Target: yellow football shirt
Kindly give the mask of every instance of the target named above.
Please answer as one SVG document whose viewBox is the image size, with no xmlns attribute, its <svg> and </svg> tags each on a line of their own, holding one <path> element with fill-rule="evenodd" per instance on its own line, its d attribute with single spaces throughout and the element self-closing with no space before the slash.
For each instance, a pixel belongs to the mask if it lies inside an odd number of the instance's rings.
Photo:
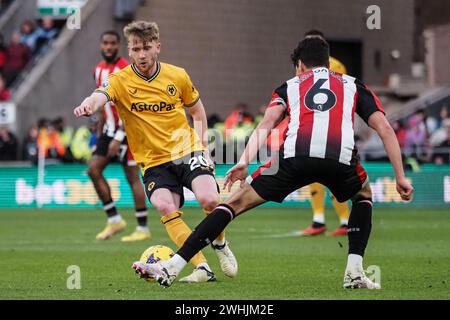
<svg viewBox="0 0 450 320">
<path fill-rule="evenodd" d="M 114 102 L 124 125 L 129 146 L 135 159 L 143 173 L 149 168 L 178 159 L 194 151 L 205 150 L 198 136 L 187 120 L 184 107 L 192 107 L 199 99 L 199 94 L 185 70 L 169 64 L 157 62 L 157 71 L 149 78 L 140 74 L 136 66 L 132 64 L 121 70 L 110 75 L 107 82 L 95 92 L 102 92 L 107 96 L 109 101 Z"/>
<path fill-rule="evenodd" d="M 330 66 L 329 69 L 336 72 L 344 74 L 348 73 L 347 72 L 345 65 L 337 59 L 333 57 L 330 56 L 329 58 L 329 62 Z"/>
</svg>

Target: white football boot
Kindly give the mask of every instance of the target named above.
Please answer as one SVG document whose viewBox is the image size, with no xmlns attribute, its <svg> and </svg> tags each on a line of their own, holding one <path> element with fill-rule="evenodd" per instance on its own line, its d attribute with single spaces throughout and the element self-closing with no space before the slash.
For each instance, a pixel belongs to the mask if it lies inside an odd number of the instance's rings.
<svg viewBox="0 0 450 320">
<path fill-rule="evenodd" d="M 133 263 L 132 267 L 140 277 L 145 279 L 150 278 L 154 279 L 161 285 L 167 287 L 171 286 L 178 275 L 169 273 L 168 269 L 164 264 L 164 262 L 160 262 L 151 264 L 147 264 L 139 261 Z"/>
<path fill-rule="evenodd" d="M 345 272 L 343 284 L 343 288 L 348 289 L 356 289 L 360 288 L 375 289 L 381 289 L 381 285 L 372 281 L 365 275 L 364 270 L 355 270 L 347 269 Z"/>
<path fill-rule="evenodd" d="M 180 279 L 179 281 L 182 282 L 194 283 L 207 282 L 211 282 L 216 281 L 216 278 L 213 272 L 207 269 L 206 267 L 202 266 L 197 266 L 191 274 L 187 276 Z"/>
<path fill-rule="evenodd" d="M 231 277 L 231 278 L 236 277 L 238 270 L 238 264 L 236 259 L 229 247 L 228 242 L 224 242 L 226 243 L 223 245 L 216 245 L 212 244 L 212 246 L 214 250 L 215 251 L 219 261 L 221 269 L 226 276 Z"/>
</svg>

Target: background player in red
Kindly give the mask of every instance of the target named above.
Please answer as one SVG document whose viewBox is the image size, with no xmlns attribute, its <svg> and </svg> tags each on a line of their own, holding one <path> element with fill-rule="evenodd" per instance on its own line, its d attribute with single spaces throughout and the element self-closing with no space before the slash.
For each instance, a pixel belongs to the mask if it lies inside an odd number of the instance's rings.
<svg viewBox="0 0 450 320">
<path fill-rule="evenodd" d="M 330 189 L 340 203 L 352 199 L 352 208 L 348 227 L 349 250 L 343 284 L 343 288 L 358 288 L 379 289 L 380 285 L 371 281 L 365 274 L 363 267 L 363 258 L 371 231 L 372 211 L 372 194 L 367 174 L 359 162 L 355 145 L 353 127 L 355 112 L 379 134 L 394 170 L 397 190 L 403 200 L 412 200 L 413 187 L 404 175 L 400 148 L 393 130 L 386 118 L 378 99 L 361 81 L 352 77 L 329 70 L 329 46 L 325 40 L 318 38 L 309 38 L 301 41 L 293 53 L 302 72 L 275 89 L 263 119 L 251 136 L 239 163 L 228 171 L 224 186 L 230 188 L 235 181 L 241 181 L 241 188 L 205 218 L 197 227 L 174 256 L 167 261 L 152 264 L 134 263 L 133 268 L 143 277 L 154 277 L 161 285 L 170 286 L 192 256 L 212 241 L 236 216 L 265 202 L 270 201 L 282 202 L 285 197 L 295 190 L 314 182 L 320 182 Z M 266 140 L 269 132 L 287 112 L 290 118 L 287 131 L 279 157 L 267 163 L 248 176 L 248 166 Z M 282 263 L 276 263 L 273 267 L 279 272 L 285 272 L 295 278 Z"/>
<path fill-rule="evenodd" d="M 89 166 L 88 173 L 92 181 L 98 195 L 103 204 L 103 208 L 106 213 L 108 218 L 106 227 L 96 237 L 97 240 L 106 240 L 116 233 L 121 231 L 126 228 L 126 223 L 118 212 L 112 198 L 110 186 L 103 175 L 104 168 L 112 161 L 119 161 L 122 165 L 133 195 L 135 206 L 135 214 L 138 226 L 134 232 L 128 236 L 122 237 L 121 241 L 137 241 L 150 239 L 151 235 L 147 223 L 147 218 L 148 214 L 145 199 L 145 193 L 141 182 L 138 168 L 132 156 L 127 143 L 123 124 L 114 105 L 110 102 L 104 105 L 103 111 L 100 115 L 100 125 L 102 125 L 102 132 L 99 137 Z M 116 31 L 105 31 L 101 36 L 101 53 L 104 59 L 95 67 L 94 74 L 97 88 L 101 86 L 107 79 L 110 74 L 126 67 L 128 63 L 124 58 L 119 56 L 120 36 Z"/>
</svg>

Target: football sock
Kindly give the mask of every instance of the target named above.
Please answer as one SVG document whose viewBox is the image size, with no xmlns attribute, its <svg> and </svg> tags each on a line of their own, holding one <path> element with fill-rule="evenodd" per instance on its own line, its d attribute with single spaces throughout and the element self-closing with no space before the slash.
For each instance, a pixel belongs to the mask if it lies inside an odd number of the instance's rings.
<svg viewBox="0 0 450 320">
<path fill-rule="evenodd" d="M 324 213 L 314 213 L 313 220 L 313 225 L 317 225 L 324 226 L 325 224 L 325 217 Z"/>
<path fill-rule="evenodd" d="M 103 209 L 106 213 L 108 218 L 111 218 L 117 215 L 118 215 L 118 213 L 115 204 L 111 199 L 110 201 L 104 202 L 103 205 Z"/>
<path fill-rule="evenodd" d="M 355 254 L 349 254 L 348 257 L 346 270 L 363 271 L 363 264 L 362 266 L 363 257 L 359 255 Z"/>
<path fill-rule="evenodd" d="M 163 217 L 162 216 L 161 221 L 164 225 L 169 236 L 172 240 L 177 246 L 177 247 L 181 247 L 186 240 L 192 232 L 188 225 L 181 219 L 182 212 L 178 211 L 175 211 Z M 207 261 L 203 254 L 199 251 L 195 256 L 193 255 L 186 261 L 190 261 L 194 266 L 196 266 Z"/>
<path fill-rule="evenodd" d="M 216 238 L 234 218 L 235 216 L 234 210 L 229 206 L 225 204 L 221 204 L 215 209 L 198 225 L 187 239 L 182 247 L 178 250 L 177 254 L 181 256 L 185 261 L 189 261 L 196 253 L 209 244 Z"/>
<path fill-rule="evenodd" d="M 148 226 L 137 226 L 136 229 L 138 231 L 145 232 L 149 232 L 149 230 Z"/>
<path fill-rule="evenodd" d="M 342 226 L 347 226 L 350 213 L 349 207 L 347 203 L 348 202 L 339 203 L 333 195 L 331 195 L 332 203 L 335 210 L 339 218 L 341 227 Z"/>
<path fill-rule="evenodd" d="M 311 204 L 314 215 L 313 220 L 320 223 L 325 223 L 324 217 L 325 207 L 325 187 L 322 185 L 318 183 L 314 183 L 310 185 L 309 185 L 311 196 Z"/>
<path fill-rule="evenodd" d="M 353 202 L 351 213 L 349 218 L 348 231 L 349 249 L 348 254 L 355 254 L 363 257 L 367 245 L 371 230 L 372 224 L 371 222 L 372 218 L 372 200 L 367 198 L 361 198 Z"/>
<path fill-rule="evenodd" d="M 143 227 L 147 227 L 147 221 L 148 213 L 146 208 L 136 208 L 135 211 L 135 218 L 136 216 L 138 226 Z"/>
<path fill-rule="evenodd" d="M 171 274 L 173 274 L 178 275 L 185 266 L 187 263 L 187 261 L 177 254 L 174 255 L 174 256 L 169 259 L 167 263 L 168 263 L 167 266 Z"/>
<path fill-rule="evenodd" d="M 225 231 L 222 231 L 219 235 L 212 243 L 216 246 L 221 246 L 225 245 L 226 241 L 225 240 Z M 212 212 L 203 209 L 204 213 L 207 215 L 208 215 Z"/>
</svg>

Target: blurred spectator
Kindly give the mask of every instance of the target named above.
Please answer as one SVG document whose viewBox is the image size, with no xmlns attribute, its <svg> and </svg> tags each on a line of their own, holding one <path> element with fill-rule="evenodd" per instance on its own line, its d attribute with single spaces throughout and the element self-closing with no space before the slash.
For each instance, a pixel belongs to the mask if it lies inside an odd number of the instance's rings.
<svg viewBox="0 0 450 320">
<path fill-rule="evenodd" d="M 6 83 L 2 75 L 0 73 L 0 102 L 5 102 L 9 101 L 11 97 L 10 98 L 10 93 L 8 89 L 6 87 Z"/>
<path fill-rule="evenodd" d="M 231 112 L 225 120 L 223 127 L 226 141 L 223 147 L 223 154 L 227 162 L 231 161 L 235 162 L 238 160 L 245 145 L 254 128 L 254 117 L 247 111 L 248 107 L 246 103 L 237 103 Z"/>
<path fill-rule="evenodd" d="M 0 161 L 12 161 L 17 160 L 18 141 L 14 134 L 13 134 L 5 127 L 0 127 Z"/>
<path fill-rule="evenodd" d="M 450 119 L 448 118 L 443 122 L 443 127 L 446 131 L 446 139 L 433 150 L 433 159 L 434 163 L 439 165 L 444 164 L 450 165 Z"/>
<path fill-rule="evenodd" d="M 24 160 L 31 161 L 34 163 L 38 162 L 37 161 L 37 143 L 38 133 L 39 131 L 37 126 L 33 126 L 28 132 L 28 133 L 23 142 L 22 157 Z"/>
<path fill-rule="evenodd" d="M 213 115 L 212 113 L 212 115 L 208 117 L 208 127 L 212 128 L 218 123 L 222 122 L 221 118 L 218 116 L 220 115 L 218 115 L 214 113 Z"/>
<path fill-rule="evenodd" d="M 420 128 L 424 130 L 425 130 L 426 135 L 427 139 L 430 137 L 432 132 L 436 130 L 437 122 L 435 118 L 428 116 L 425 109 L 420 109 L 415 112 L 415 114 L 420 121 L 420 126 L 424 128 Z"/>
<path fill-rule="evenodd" d="M 378 134 L 371 133 L 370 135 L 361 141 L 358 142 L 361 147 L 361 149 L 365 151 L 365 156 L 364 160 L 369 161 L 388 161 L 388 159 L 386 153 L 384 149 L 382 140 L 381 139 Z"/>
<path fill-rule="evenodd" d="M 243 125 L 246 127 L 253 127 L 253 123 L 254 119 L 252 115 L 247 111 L 248 107 L 246 103 L 237 103 L 230 115 L 225 119 L 225 127 L 226 139 L 234 132 L 234 130 Z M 234 129 L 231 132 L 230 129 Z"/>
<path fill-rule="evenodd" d="M 0 36 L 0 73 L 3 71 L 5 63 L 6 63 L 6 49 L 4 39 L 4 37 L 1 33 Z"/>
<path fill-rule="evenodd" d="M 64 146 L 66 151 L 63 160 L 66 162 L 70 162 L 74 160 L 70 151 L 70 146 L 72 141 L 73 135 L 73 128 L 65 125 L 65 120 L 61 117 L 57 117 L 52 121 L 52 125 L 54 129 L 58 132 L 60 139 Z"/>
<path fill-rule="evenodd" d="M 444 105 L 441 109 L 439 113 L 439 117 L 437 121 L 437 129 L 442 128 L 443 126 L 443 122 L 447 119 L 449 118 L 448 107 L 447 105 Z"/>
<path fill-rule="evenodd" d="M 42 20 L 41 25 L 36 32 L 37 33 L 36 52 L 44 52 L 47 50 L 48 46 L 47 47 L 48 42 L 54 38 L 58 35 L 58 30 L 55 26 L 54 21 L 51 16 L 45 16 Z"/>
<path fill-rule="evenodd" d="M 92 147 L 90 143 L 92 135 L 96 136 L 96 127 L 93 129 L 86 126 L 82 126 L 77 129 L 75 133 L 70 147 L 74 160 L 81 162 L 87 162 L 91 158 L 92 152 Z"/>
<path fill-rule="evenodd" d="M 31 58 L 31 53 L 29 48 L 25 45 L 20 43 L 20 35 L 18 32 L 14 32 L 11 38 L 11 42 L 6 51 L 6 62 L 4 68 L 4 74 L 6 82 L 6 86 L 9 87 L 16 78 L 19 73 L 26 67 Z"/>
<path fill-rule="evenodd" d="M 20 30 L 21 40 L 20 38 L 20 43 L 25 44 L 30 50 L 33 54 L 35 52 L 37 43 L 38 37 L 39 36 L 37 30 L 36 30 L 33 22 L 29 20 L 25 20 L 21 25 Z"/>
<path fill-rule="evenodd" d="M 48 120 L 42 118 L 41 122 L 37 140 L 38 152 L 42 151 L 45 157 L 46 158 L 63 160 L 65 153 L 65 148 L 64 144 L 61 139 L 58 132 L 52 125 L 48 125 Z"/>
<path fill-rule="evenodd" d="M 407 129 L 405 137 L 405 144 L 406 152 L 405 152 L 407 156 L 411 156 L 417 159 L 422 160 L 425 153 L 425 148 L 428 142 L 427 137 L 426 130 L 423 124 L 421 117 L 418 115 L 412 115 L 408 121 L 409 128 Z"/>
<path fill-rule="evenodd" d="M 445 118 L 440 122 L 440 126 L 431 136 L 429 141 L 431 146 L 435 147 L 439 145 L 444 142 L 447 138 L 447 131 L 446 127 L 450 121 L 450 118 Z"/>
<path fill-rule="evenodd" d="M 393 128 L 400 146 L 402 148 L 404 148 L 405 144 L 406 133 L 406 129 L 405 129 L 403 124 L 402 121 L 398 120 L 396 120 L 392 125 Z"/>
</svg>

